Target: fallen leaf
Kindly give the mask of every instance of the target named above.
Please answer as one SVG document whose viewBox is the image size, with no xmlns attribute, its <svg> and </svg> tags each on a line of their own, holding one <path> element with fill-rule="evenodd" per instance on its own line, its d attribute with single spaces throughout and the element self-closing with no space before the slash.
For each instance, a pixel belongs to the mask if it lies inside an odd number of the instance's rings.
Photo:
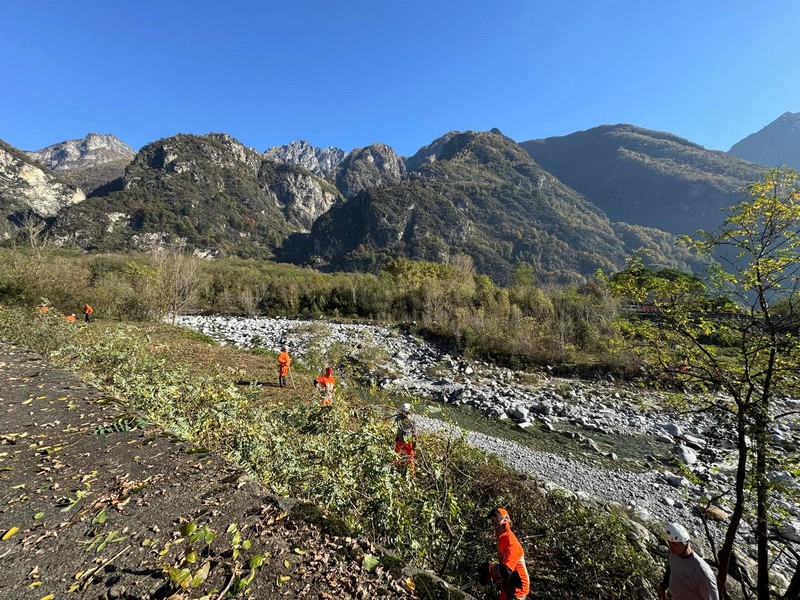
<svg viewBox="0 0 800 600">
<path fill-rule="evenodd" d="M 92 524 L 102 524 L 106 522 L 107 518 L 107 514 L 105 509 L 102 509 L 92 520 Z"/>
<path fill-rule="evenodd" d="M 6 541 L 14 535 L 19 531 L 19 528 L 15 526 L 16 527 L 12 527 L 1 537 L 2 541 Z"/>
<path fill-rule="evenodd" d="M 381 561 L 376 557 L 367 553 L 362 560 L 362 568 L 369 572 L 373 571 L 378 565 Z"/>
</svg>

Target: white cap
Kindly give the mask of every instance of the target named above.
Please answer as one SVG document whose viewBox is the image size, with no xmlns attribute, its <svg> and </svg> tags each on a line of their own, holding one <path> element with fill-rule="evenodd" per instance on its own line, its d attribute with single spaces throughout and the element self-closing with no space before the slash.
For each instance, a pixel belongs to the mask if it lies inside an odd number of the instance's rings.
<svg viewBox="0 0 800 600">
<path fill-rule="evenodd" d="M 401 408 L 402 412 L 407 413 L 411 412 L 412 408 L 411 404 L 409 403 L 404 403 Z"/>
<path fill-rule="evenodd" d="M 690 536 L 687 530 L 679 524 L 675 523 L 667 523 L 665 530 L 667 541 L 671 542 L 686 543 L 690 540 Z"/>
</svg>

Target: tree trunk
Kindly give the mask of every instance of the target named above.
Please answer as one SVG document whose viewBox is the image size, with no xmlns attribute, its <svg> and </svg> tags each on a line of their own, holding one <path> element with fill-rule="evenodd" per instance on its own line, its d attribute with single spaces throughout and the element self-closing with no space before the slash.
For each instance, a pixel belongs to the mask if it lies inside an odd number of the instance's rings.
<svg viewBox="0 0 800 600">
<path fill-rule="evenodd" d="M 767 434 L 763 431 L 759 431 L 757 435 L 756 465 L 757 493 L 757 521 L 756 525 L 758 573 L 757 582 L 757 600 L 770 600 L 769 587 L 768 527 L 767 503 L 768 488 L 766 473 L 766 443 L 764 439 Z"/>
<path fill-rule="evenodd" d="M 796 600 L 800 599 L 800 560 L 798 563 L 789 586 L 786 591 L 783 597 L 783 600 Z"/>
<path fill-rule="evenodd" d="M 729 598 L 726 589 L 726 583 L 730 566 L 730 562 L 735 540 L 744 510 L 744 497 L 747 469 L 747 425 L 743 408 L 740 404 L 738 408 L 736 425 L 738 456 L 735 486 L 736 501 L 726 533 L 725 539 L 717 557 L 718 563 L 717 584 L 721 599 Z"/>
</svg>

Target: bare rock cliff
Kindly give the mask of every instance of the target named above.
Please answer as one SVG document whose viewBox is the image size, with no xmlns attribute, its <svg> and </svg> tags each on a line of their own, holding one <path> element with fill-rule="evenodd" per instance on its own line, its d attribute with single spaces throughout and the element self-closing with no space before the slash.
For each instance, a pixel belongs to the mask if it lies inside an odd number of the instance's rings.
<svg viewBox="0 0 800 600">
<path fill-rule="evenodd" d="M 350 198 L 367 189 L 399 181 L 407 174 L 405 160 L 396 154 L 392 148 L 387 145 L 379 143 L 355 150 L 346 157 L 339 166 L 335 175 L 336 186 L 346 197 Z"/>
<path fill-rule="evenodd" d="M 319 176 L 326 177 L 333 172 L 348 154 L 343 150 L 332 146 L 324 149 L 315 147 L 306 141 L 294 141 L 289 144 L 271 147 L 264 152 L 264 156 L 282 163 L 299 166 Z"/>
<path fill-rule="evenodd" d="M 22 152 L 0 141 L 0 216 L 4 217 L 0 226 L 0 239 L 6 239 L 11 236 L 14 230 L 12 223 L 29 214 L 44 220 L 54 218 L 64 207 L 79 203 L 85 199 L 85 194 L 79 189 L 61 182 L 51 173 L 43 169 Z"/>
<path fill-rule="evenodd" d="M 64 141 L 27 154 L 48 168 L 55 171 L 66 171 L 96 166 L 115 161 L 124 160 L 130 162 L 136 154 L 134 150 L 113 135 L 105 135 L 90 133 L 82 139 Z"/>
</svg>

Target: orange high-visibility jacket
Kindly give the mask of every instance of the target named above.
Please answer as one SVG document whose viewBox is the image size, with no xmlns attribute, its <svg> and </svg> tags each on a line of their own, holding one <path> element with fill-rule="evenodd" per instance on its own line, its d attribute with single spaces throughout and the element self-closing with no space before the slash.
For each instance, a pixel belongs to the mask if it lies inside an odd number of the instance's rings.
<svg viewBox="0 0 800 600">
<path fill-rule="evenodd" d="M 319 376 L 315 379 L 315 383 L 320 385 L 323 388 L 327 388 L 332 390 L 335 385 L 336 381 L 334 375 L 326 375 L 324 374 Z M 328 388 L 329 384 L 332 387 Z"/>
<path fill-rule="evenodd" d="M 91 306 L 87 304 L 86 304 L 84 309 L 84 313 L 85 315 L 92 314 L 93 312 L 93 310 Z"/>
<path fill-rule="evenodd" d="M 498 538 L 497 550 L 501 562 L 512 571 L 516 571 L 518 574 L 522 583 L 522 588 L 515 591 L 514 597 L 519 598 L 523 598 L 529 593 L 530 587 L 530 579 L 524 559 L 524 552 L 522 547 L 514 534 L 510 529 L 510 525 L 506 524 L 505 530 Z"/>
<path fill-rule="evenodd" d="M 291 360 L 288 352 L 281 352 L 278 358 L 279 370 L 279 375 L 284 378 L 288 373 Z"/>
</svg>

